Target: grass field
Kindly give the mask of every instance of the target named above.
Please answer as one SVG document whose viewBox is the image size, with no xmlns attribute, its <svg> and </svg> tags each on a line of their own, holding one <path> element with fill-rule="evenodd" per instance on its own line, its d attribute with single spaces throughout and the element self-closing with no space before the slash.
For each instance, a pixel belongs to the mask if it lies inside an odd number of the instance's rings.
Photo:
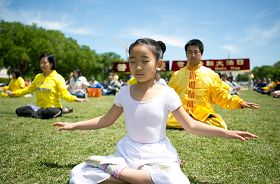
<svg viewBox="0 0 280 184">
<path fill-rule="evenodd" d="M 80 163 L 86 158 L 91 155 L 108 155 L 114 152 L 116 142 L 125 134 L 123 116 L 110 128 L 92 131 L 84 131 L 58 132 L 51 124 L 55 121 L 67 121 L 71 122 L 88 119 L 97 116 L 102 115 L 112 104 L 114 97 L 91 98 L 88 103 L 71 103 L 63 101 L 65 105 L 74 108 L 74 113 L 65 115 L 59 118 L 50 120 L 43 120 L 17 117 L 14 112 L 17 107 L 36 102 L 34 98 L 0 98 L 0 164 L 1 169 L 0 176 L 0 183 L 25 183 L 29 184 L 38 183 L 67 183 L 71 168 Z M 222 115 L 230 129 L 246 130 L 258 135 L 258 139 L 242 142 L 236 140 L 232 140 L 217 138 L 207 138 L 191 135 L 181 130 L 176 130 L 168 129 L 167 134 L 173 144 L 176 148 L 180 157 L 184 161 L 182 168 L 192 183 L 203 184 L 262 183 L 280 183 L 280 99 L 276 99 L 250 91 L 242 91 L 242 98 L 261 104 L 261 110 L 256 110 L 246 109 L 229 111 L 217 107 L 217 111 Z"/>
</svg>

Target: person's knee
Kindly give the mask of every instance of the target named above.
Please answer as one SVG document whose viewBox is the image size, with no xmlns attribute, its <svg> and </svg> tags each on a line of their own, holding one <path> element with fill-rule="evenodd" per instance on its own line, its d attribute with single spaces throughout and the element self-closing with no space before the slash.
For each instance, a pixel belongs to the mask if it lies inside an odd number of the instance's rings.
<svg viewBox="0 0 280 184">
<path fill-rule="evenodd" d="M 85 98 L 85 94 L 84 93 L 79 91 L 80 92 L 76 92 L 74 95 L 79 98 Z"/>
<path fill-rule="evenodd" d="M 81 98 L 85 98 L 85 94 L 80 93 L 74 96 L 77 96 L 75 97 Z"/>
<path fill-rule="evenodd" d="M 15 113 L 19 116 L 21 116 L 22 112 L 21 107 L 19 109 L 18 107 L 15 111 Z"/>
<path fill-rule="evenodd" d="M 39 115 L 44 119 L 48 119 L 58 117 L 62 115 L 62 113 L 60 109 L 58 108 L 46 108 L 48 109 L 44 109 L 39 112 Z"/>
<path fill-rule="evenodd" d="M 22 116 L 29 117 L 31 116 L 33 111 L 30 107 L 26 106 L 22 106 L 24 107 L 20 107 L 15 110 L 17 111 L 15 111 L 18 116 Z"/>
</svg>

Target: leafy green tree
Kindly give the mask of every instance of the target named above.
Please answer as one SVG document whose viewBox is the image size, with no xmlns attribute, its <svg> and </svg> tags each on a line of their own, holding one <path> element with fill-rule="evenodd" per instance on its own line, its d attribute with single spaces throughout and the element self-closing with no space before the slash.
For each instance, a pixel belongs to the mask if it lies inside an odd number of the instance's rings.
<svg viewBox="0 0 280 184">
<path fill-rule="evenodd" d="M 112 52 L 107 52 L 99 55 L 94 69 L 93 72 L 95 75 L 94 77 L 99 81 L 101 82 L 102 80 L 106 79 L 109 73 L 109 72 L 113 72 L 113 64 L 114 62 L 118 62 L 122 61 L 121 57 L 117 54 Z"/>
<path fill-rule="evenodd" d="M 8 70 L 17 69 L 25 76 L 32 78 L 37 74 L 41 72 L 39 64 L 39 56 L 44 53 L 54 54 L 57 61 L 57 69 L 60 74 L 67 78 L 74 69 L 80 69 L 83 75 L 89 78 L 93 76 L 100 80 L 106 79 L 108 72 L 112 71 L 113 62 L 120 61 L 122 60 L 119 55 L 112 52 L 102 53 L 104 54 L 98 54 L 87 46 L 81 46 L 72 38 L 67 38 L 60 31 L 52 30 L 46 30 L 37 26 L 36 24 L 28 25 L 24 25 L 18 22 L 10 22 L 0 21 L 0 68 L 7 68 Z"/>
<path fill-rule="evenodd" d="M 272 80 L 276 80 L 280 78 L 280 61 L 276 62 L 273 66 L 269 66 L 265 65 L 260 67 L 255 67 L 252 71 L 255 77 L 255 78 L 259 79 L 266 78 L 271 78 Z"/>
<path fill-rule="evenodd" d="M 248 81 L 249 79 L 248 73 L 243 73 L 245 74 L 238 74 L 236 78 L 237 83 L 238 82 L 243 81 Z"/>
<path fill-rule="evenodd" d="M 276 62 L 273 66 L 279 68 L 280 68 L 280 60 Z"/>
</svg>

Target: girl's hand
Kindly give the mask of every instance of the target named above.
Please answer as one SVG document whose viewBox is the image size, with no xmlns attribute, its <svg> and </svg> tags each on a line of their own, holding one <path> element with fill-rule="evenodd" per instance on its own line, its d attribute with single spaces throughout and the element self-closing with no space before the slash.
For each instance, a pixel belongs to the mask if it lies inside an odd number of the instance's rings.
<svg viewBox="0 0 280 184">
<path fill-rule="evenodd" d="M 255 103 L 249 102 L 244 101 L 241 105 L 241 108 L 247 108 L 258 109 L 261 107 L 259 105 Z"/>
<path fill-rule="evenodd" d="M 232 130 L 234 131 L 229 130 L 227 133 L 227 138 L 234 139 L 238 139 L 242 141 L 244 141 L 248 140 L 252 138 L 257 138 L 257 136 L 251 133 L 247 132 L 240 131 L 236 131 Z"/>
<path fill-rule="evenodd" d="M 60 122 L 53 123 L 53 126 L 61 127 L 57 129 L 59 130 L 57 131 L 68 130 L 74 130 L 74 123 L 67 123 L 61 122 Z"/>
<path fill-rule="evenodd" d="M 77 98 L 76 101 L 77 102 L 88 102 L 88 99 L 81 98 Z"/>
</svg>

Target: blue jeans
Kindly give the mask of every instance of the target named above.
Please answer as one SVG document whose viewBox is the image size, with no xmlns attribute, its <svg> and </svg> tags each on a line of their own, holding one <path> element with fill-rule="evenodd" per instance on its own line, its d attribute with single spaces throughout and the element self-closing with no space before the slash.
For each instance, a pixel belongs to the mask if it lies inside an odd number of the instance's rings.
<svg viewBox="0 0 280 184">
<path fill-rule="evenodd" d="M 85 94 L 83 92 L 79 91 L 77 92 L 76 92 L 73 94 L 71 95 L 74 95 L 79 98 L 85 98 Z"/>
</svg>

